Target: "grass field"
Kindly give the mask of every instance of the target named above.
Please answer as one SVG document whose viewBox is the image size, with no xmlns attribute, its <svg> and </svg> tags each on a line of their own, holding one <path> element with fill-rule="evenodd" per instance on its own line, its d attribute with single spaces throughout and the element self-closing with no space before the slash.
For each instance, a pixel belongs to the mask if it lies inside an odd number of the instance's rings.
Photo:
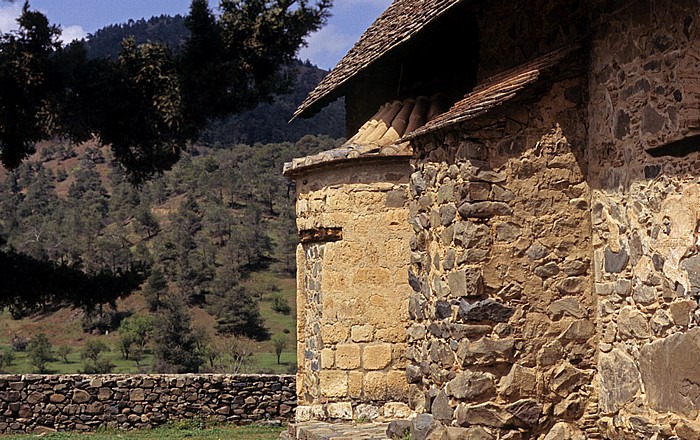
<svg viewBox="0 0 700 440">
<path fill-rule="evenodd" d="M 177 427 L 168 426 L 150 430 L 121 431 L 117 430 L 101 430 L 95 433 L 55 433 L 38 436 L 29 434 L 25 435 L 2 436 L 2 440 L 27 440 L 34 438 L 57 440 L 66 440 L 70 439 L 85 440 L 139 439 L 168 440 L 184 439 L 195 440 L 217 440 L 221 439 L 240 440 L 277 440 L 284 428 L 267 427 L 252 425 L 243 427 L 228 427 L 224 426 L 205 429 L 181 429 Z"/>
<path fill-rule="evenodd" d="M 115 365 L 113 373 L 148 373 L 152 364 L 151 350 L 146 350 L 144 358 L 137 363 L 132 360 L 123 360 L 117 346 L 119 336 L 118 332 L 111 332 L 107 335 L 94 335 L 83 332 L 81 326 L 82 312 L 67 307 L 19 320 L 13 320 L 7 311 L 0 313 L 0 348 L 7 348 L 14 334 L 29 338 L 41 332 L 46 333 L 55 350 L 59 345 L 69 345 L 72 350 L 67 363 L 57 357 L 55 361 L 48 364 L 49 373 L 68 374 L 79 373 L 83 367 L 80 357 L 80 351 L 88 339 L 98 339 L 112 349 L 103 355 Z M 283 334 L 289 339 L 278 365 L 272 341 L 256 342 L 251 362 L 244 372 L 249 373 L 268 373 L 283 374 L 296 372 L 296 282 L 294 278 L 284 278 L 270 271 L 252 273 L 245 282 L 247 286 L 258 293 L 261 299 L 259 303 L 260 311 L 271 336 Z M 16 352 L 13 364 L 2 366 L 2 373 L 22 374 L 35 372 L 26 353 Z M 144 298 L 139 292 L 118 303 L 119 310 L 140 314 L 147 313 Z M 213 334 L 214 318 L 201 308 L 194 307 L 191 314 L 193 326 L 205 327 Z M 281 295 L 290 305 L 292 313 L 285 315 L 272 310 L 272 298 L 276 295 Z"/>
</svg>

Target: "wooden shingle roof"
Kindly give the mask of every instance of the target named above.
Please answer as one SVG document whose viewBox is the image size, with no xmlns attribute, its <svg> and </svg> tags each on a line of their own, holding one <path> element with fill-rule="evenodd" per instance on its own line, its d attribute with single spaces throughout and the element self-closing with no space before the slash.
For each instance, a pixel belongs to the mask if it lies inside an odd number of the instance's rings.
<svg viewBox="0 0 700 440">
<path fill-rule="evenodd" d="M 325 105 L 330 99 L 335 98 L 334 93 L 356 75 L 395 48 L 408 41 L 423 28 L 464 0 L 394 0 L 387 10 L 371 25 L 354 46 L 340 61 L 336 66 L 307 97 L 294 113 L 292 119 L 307 112 L 315 112 Z"/>
<path fill-rule="evenodd" d="M 490 110 L 507 102 L 526 89 L 526 87 L 538 81 L 543 73 L 559 65 L 561 61 L 581 46 L 577 44 L 573 44 L 549 53 L 508 71 L 503 72 L 484 81 L 462 99 L 456 103 L 446 112 L 436 117 L 420 128 L 405 135 L 400 141 L 404 142 L 454 124 L 477 118 Z"/>
</svg>

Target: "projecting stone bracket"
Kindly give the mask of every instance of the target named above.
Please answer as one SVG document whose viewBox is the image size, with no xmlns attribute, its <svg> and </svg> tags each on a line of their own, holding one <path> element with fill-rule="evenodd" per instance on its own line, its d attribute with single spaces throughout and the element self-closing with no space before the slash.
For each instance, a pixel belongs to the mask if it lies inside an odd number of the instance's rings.
<svg viewBox="0 0 700 440">
<path fill-rule="evenodd" d="M 339 241 L 343 239 L 342 228 L 338 227 L 333 228 L 313 228 L 299 231 L 300 242 L 304 244 L 308 243 L 331 242 Z"/>
</svg>

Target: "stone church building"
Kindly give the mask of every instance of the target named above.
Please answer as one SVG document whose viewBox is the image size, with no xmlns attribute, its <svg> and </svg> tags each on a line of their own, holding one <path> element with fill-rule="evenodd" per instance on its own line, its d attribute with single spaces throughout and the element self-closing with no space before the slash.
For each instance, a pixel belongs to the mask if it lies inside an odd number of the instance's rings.
<svg viewBox="0 0 700 440">
<path fill-rule="evenodd" d="M 371 420 L 413 418 L 414 438 L 515 439 L 700 439 L 700 92 L 700 0 L 395 0 L 297 110 L 295 117 L 309 117 L 336 98 L 346 98 L 348 142 L 340 148 L 287 163 L 284 173 L 296 181 L 298 226 L 301 240 L 298 250 L 298 420 Z"/>
</svg>

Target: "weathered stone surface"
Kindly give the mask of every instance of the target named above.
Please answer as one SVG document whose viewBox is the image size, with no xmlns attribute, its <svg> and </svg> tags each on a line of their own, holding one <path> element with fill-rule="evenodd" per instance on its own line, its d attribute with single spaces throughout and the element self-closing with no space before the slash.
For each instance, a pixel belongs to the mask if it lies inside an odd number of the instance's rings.
<svg viewBox="0 0 700 440">
<path fill-rule="evenodd" d="M 78 389 L 73 391 L 72 401 L 75 403 L 85 403 L 89 401 L 90 399 L 90 394 L 87 392 L 83 390 Z"/>
<path fill-rule="evenodd" d="M 423 376 L 419 367 L 414 365 L 410 365 L 406 367 L 406 379 L 409 384 L 419 383 Z"/>
<path fill-rule="evenodd" d="M 700 423 L 686 420 L 682 420 L 675 428 L 675 432 L 677 436 L 681 439 L 686 440 L 700 440 Z"/>
<path fill-rule="evenodd" d="M 390 422 L 386 431 L 386 436 L 391 439 L 396 438 L 405 438 L 407 434 L 410 435 L 411 425 L 411 421 L 407 420 L 395 420 Z"/>
<path fill-rule="evenodd" d="M 499 395 L 509 398 L 519 398 L 528 397 L 536 395 L 537 385 L 537 373 L 535 369 L 530 368 L 515 364 L 507 375 L 501 381 L 498 388 Z"/>
<path fill-rule="evenodd" d="M 626 337 L 629 337 L 641 339 L 645 339 L 649 337 L 649 329 L 648 322 L 644 315 L 635 308 L 630 306 L 626 306 L 621 309 L 618 320 L 618 327 L 620 334 Z"/>
<path fill-rule="evenodd" d="M 700 371 L 697 367 L 697 355 L 700 351 L 700 329 L 694 328 L 684 333 L 674 334 L 664 339 L 658 340 L 643 346 L 640 352 L 639 367 L 643 384 L 646 391 L 647 401 L 650 407 L 658 411 L 670 411 L 683 414 L 687 414 L 700 408 Z"/>
<path fill-rule="evenodd" d="M 604 353 L 600 354 L 598 365 L 599 369 L 601 389 L 600 402 L 601 409 L 606 413 L 612 413 L 635 397 L 641 386 L 641 379 L 639 371 L 632 357 L 616 348 L 608 353 Z"/>
<path fill-rule="evenodd" d="M 614 252 L 607 246 L 604 252 L 605 266 L 605 271 L 611 273 L 620 273 L 626 268 L 629 261 L 629 256 L 626 250 L 622 249 L 618 252 Z"/>
<path fill-rule="evenodd" d="M 595 335 L 595 326 L 591 321 L 587 320 L 577 320 L 572 322 L 566 330 L 562 335 L 562 339 L 569 340 L 585 341 L 589 339 Z"/>
<path fill-rule="evenodd" d="M 461 404 L 458 406 L 455 413 L 457 424 L 463 427 L 474 425 L 478 425 L 501 428 L 512 424 L 514 416 L 508 412 L 502 407 L 494 403 L 487 402 L 482 404 L 475 405 Z"/>
<path fill-rule="evenodd" d="M 452 307 L 450 303 L 446 301 L 437 301 L 435 307 L 435 315 L 436 319 L 443 319 L 448 318 L 452 316 Z"/>
<path fill-rule="evenodd" d="M 680 267 L 687 272 L 688 279 L 690 284 L 690 293 L 694 295 L 700 294 L 700 254 L 696 254 L 681 261 Z"/>
<path fill-rule="evenodd" d="M 482 275 L 480 269 L 471 267 L 452 272 L 448 274 L 448 284 L 451 296 L 457 298 L 478 296 L 483 293 L 483 284 Z"/>
<path fill-rule="evenodd" d="M 690 314 L 698 307 L 696 302 L 692 300 L 685 300 L 683 301 L 678 301 L 673 303 L 669 306 L 669 310 L 671 314 L 673 320 L 676 325 L 681 326 L 688 326 L 690 322 Z"/>
<path fill-rule="evenodd" d="M 449 422 L 453 419 L 454 409 L 450 406 L 448 398 L 444 391 L 440 391 L 433 401 L 431 407 L 431 413 L 435 419 L 439 420 L 443 422 Z"/>
<path fill-rule="evenodd" d="M 327 405 L 326 410 L 327 415 L 330 419 L 347 420 L 353 420 L 353 411 L 352 406 L 350 402 L 337 402 L 335 403 L 331 403 Z"/>
<path fill-rule="evenodd" d="M 510 338 L 504 339 L 494 339 L 483 337 L 473 342 L 467 341 L 461 341 L 458 346 L 457 352 L 457 356 L 463 366 L 467 367 L 473 365 L 486 366 L 508 361 L 512 359 L 514 344 L 514 340 Z"/>
<path fill-rule="evenodd" d="M 542 412 L 543 407 L 540 403 L 533 399 L 523 399 L 506 406 L 505 410 L 516 417 L 519 420 L 528 426 L 532 426 L 536 425 Z"/>
<path fill-rule="evenodd" d="M 497 216 L 507 216 L 512 215 L 512 208 L 507 203 L 501 202 L 494 202 L 484 201 L 482 202 L 478 202 L 470 203 L 472 202 L 463 203 L 458 209 L 459 214 L 465 219 L 472 218 L 489 218 Z"/>
<path fill-rule="evenodd" d="M 587 316 L 587 311 L 582 307 L 578 298 L 574 297 L 566 297 L 553 302 L 548 306 L 547 310 L 550 316 L 554 320 L 558 320 L 565 316 L 569 316 L 580 319 Z"/>
<path fill-rule="evenodd" d="M 544 438 L 544 440 L 586 440 L 586 436 L 582 431 L 571 424 L 566 422 L 557 422 L 547 434 Z"/>
<path fill-rule="evenodd" d="M 487 299 L 478 302 L 470 303 L 465 300 L 461 300 L 459 308 L 459 316 L 465 321 L 484 321 L 507 322 L 514 313 L 514 309 L 504 305 L 491 299 Z"/>
<path fill-rule="evenodd" d="M 420 414 L 414 418 L 411 424 L 410 435 L 412 440 L 424 440 L 430 432 L 437 424 L 432 415 L 428 414 Z"/>
<path fill-rule="evenodd" d="M 448 382 L 446 389 L 446 395 L 459 399 L 471 400 L 481 398 L 490 395 L 495 391 L 493 375 L 489 373 L 475 372 L 467 370 L 456 374 L 455 378 Z"/>
</svg>

